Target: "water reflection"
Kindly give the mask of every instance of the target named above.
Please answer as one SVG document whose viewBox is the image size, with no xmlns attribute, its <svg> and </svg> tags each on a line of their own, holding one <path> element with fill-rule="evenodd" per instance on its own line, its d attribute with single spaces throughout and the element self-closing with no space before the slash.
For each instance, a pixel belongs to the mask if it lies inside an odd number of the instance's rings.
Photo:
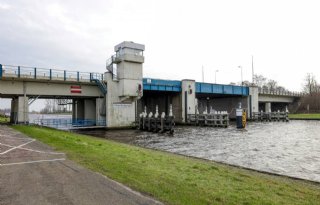
<svg viewBox="0 0 320 205">
<path fill-rule="evenodd" d="M 122 141 L 145 147 L 163 150 L 184 155 L 193 156 L 211 160 L 218 161 L 264 171 L 266 171 L 296 177 L 303 178 L 320 182 L 320 121 L 292 121 L 288 123 L 283 122 L 265 123 L 250 123 L 246 130 L 237 130 L 233 124 L 227 129 L 220 128 L 200 127 L 177 127 L 173 136 L 161 134 L 133 131 L 92 131 L 86 134 L 95 135 Z"/>
</svg>

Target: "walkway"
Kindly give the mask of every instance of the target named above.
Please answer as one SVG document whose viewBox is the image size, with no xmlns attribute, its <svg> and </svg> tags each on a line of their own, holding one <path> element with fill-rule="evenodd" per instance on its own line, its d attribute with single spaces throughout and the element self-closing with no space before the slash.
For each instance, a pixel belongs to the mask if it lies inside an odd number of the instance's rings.
<svg viewBox="0 0 320 205">
<path fill-rule="evenodd" d="M 120 204 L 131 205 L 161 204 L 161 203 L 140 194 L 122 185 L 99 174 L 90 171 L 66 159 L 65 153 L 54 152 L 51 148 L 12 129 L 4 125 L 0 125 L 0 205 L 9 204 L 78 204 L 108 204 L 116 205 Z"/>
</svg>

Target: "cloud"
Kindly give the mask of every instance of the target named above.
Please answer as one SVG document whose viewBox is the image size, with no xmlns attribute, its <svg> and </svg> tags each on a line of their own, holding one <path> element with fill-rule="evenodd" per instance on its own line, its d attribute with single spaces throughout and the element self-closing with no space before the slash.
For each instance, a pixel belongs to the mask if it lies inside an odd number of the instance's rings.
<svg viewBox="0 0 320 205">
<path fill-rule="evenodd" d="M 7 10 L 11 9 L 11 5 L 10 5 L 6 3 L 1 3 L 0 1 L 0 10 Z"/>
</svg>

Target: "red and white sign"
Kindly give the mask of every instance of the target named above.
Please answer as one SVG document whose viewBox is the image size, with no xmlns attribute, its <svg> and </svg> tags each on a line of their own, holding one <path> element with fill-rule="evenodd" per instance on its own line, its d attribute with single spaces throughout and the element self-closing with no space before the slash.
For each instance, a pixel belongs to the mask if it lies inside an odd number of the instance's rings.
<svg viewBox="0 0 320 205">
<path fill-rule="evenodd" d="M 71 86 L 70 87 L 70 92 L 73 93 L 80 93 L 78 94 L 82 93 L 82 91 L 81 86 L 73 85 Z"/>
</svg>

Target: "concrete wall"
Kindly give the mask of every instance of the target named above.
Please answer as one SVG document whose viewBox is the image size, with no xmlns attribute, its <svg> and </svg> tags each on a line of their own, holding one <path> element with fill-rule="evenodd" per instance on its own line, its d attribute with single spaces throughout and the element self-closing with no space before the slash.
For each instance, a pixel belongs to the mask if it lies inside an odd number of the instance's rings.
<svg viewBox="0 0 320 205">
<path fill-rule="evenodd" d="M 17 95 L 24 95 L 24 84 L 25 86 L 27 96 L 32 96 L 53 97 L 59 97 L 57 96 L 66 97 L 102 97 L 103 95 L 99 89 L 97 85 L 93 84 L 64 83 L 46 82 L 30 82 L 16 81 L 0 80 L 0 95 L 5 96 L 9 96 L 9 97 Z M 71 85 L 81 85 L 81 93 L 71 93 Z"/>
<path fill-rule="evenodd" d="M 259 102 L 272 102 L 289 103 L 293 103 L 295 99 L 295 97 L 288 96 L 284 96 L 270 95 L 259 94 Z"/>
</svg>

